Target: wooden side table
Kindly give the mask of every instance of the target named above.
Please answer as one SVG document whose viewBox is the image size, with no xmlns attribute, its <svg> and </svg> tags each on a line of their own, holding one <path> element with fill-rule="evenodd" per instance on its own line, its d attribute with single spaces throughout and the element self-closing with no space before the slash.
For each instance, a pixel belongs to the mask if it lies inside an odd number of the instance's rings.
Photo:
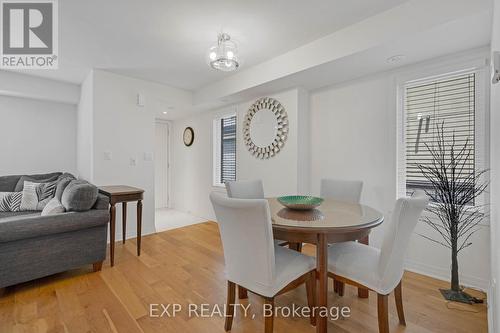
<svg viewBox="0 0 500 333">
<path fill-rule="evenodd" d="M 115 185 L 113 186 L 99 186 L 99 192 L 109 198 L 110 202 L 110 258 L 111 266 L 114 266 L 115 229 L 116 223 L 116 210 L 115 206 L 118 202 L 122 204 L 122 222 L 123 244 L 126 240 L 127 202 L 137 201 L 137 255 L 140 256 L 141 244 L 142 214 L 142 203 L 144 190 L 130 186 L 120 185 Z"/>
</svg>

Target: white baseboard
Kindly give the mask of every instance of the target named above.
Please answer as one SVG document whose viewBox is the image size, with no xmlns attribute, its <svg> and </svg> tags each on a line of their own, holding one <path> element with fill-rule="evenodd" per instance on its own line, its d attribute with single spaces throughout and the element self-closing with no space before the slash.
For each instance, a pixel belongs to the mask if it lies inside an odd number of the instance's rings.
<svg viewBox="0 0 500 333">
<path fill-rule="evenodd" d="M 492 279 L 492 282 L 487 295 L 488 317 L 488 332 L 493 333 L 498 333 L 497 327 L 498 323 L 497 310 L 496 297 L 495 299 L 496 291 L 496 284 L 495 279 Z"/>
<path fill-rule="evenodd" d="M 442 268 L 406 259 L 405 262 L 405 269 L 413 272 L 428 276 L 441 280 L 450 282 L 450 271 Z M 474 276 L 464 274 L 460 274 L 460 284 L 466 287 L 468 287 L 486 292 L 488 292 L 490 288 L 490 284 L 489 280 Z"/>
</svg>

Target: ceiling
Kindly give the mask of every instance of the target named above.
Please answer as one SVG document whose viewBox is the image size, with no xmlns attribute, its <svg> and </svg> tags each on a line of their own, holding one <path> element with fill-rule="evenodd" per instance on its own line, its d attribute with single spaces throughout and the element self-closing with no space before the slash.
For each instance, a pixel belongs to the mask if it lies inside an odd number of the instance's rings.
<svg viewBox="0 0 500 333">
<path fill-rule="evenodd" d="M 24 71 L 29 74 L 76 83 L 81 83 L 90 69 L 97 68 L 194 91 L 233 74 L 218 72 L 208 67 L 205 60 L 207 50 L 216 40 L 217 33 L 222 30 L 228 33 L 238 42 L 244 69 L 260 63 L 405 2 L 405 0 L 254 0 L 184 0 L 180 1 L 166 0 L 150 0 L 146 1 L 130 0 L 65 0 L 59 2 L 59 69 L 51 71 Z"/>
<path fill-rule="evenodd" d="M 489 0 L 416 0 L 410 0 L 401 5 L 388 10 L 283 54 L 254 66 L 243 69 L 232 75 L 194 91 L 194 110 L 212 109 L 258 96 L 299 86 L 311 90 L 381 72 L 447 55 L 453 57 L 458 53 L 477 48 L 487 48 L 491 40 L 492 19 L 491 4 Z M 394 63 L 386 61 L 394 55 L 404 55 L 402 60 Z M 450 57 L 449 62 L 455 61 Z"/>
</svg>

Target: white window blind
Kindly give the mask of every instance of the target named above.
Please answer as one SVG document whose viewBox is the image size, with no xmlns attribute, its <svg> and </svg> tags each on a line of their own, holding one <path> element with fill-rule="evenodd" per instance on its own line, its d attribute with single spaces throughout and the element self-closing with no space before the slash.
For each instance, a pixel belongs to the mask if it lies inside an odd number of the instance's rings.
<svg viewBox="0 0 500 333">
<path fill-rule="evenodd" d="M 431 185 L 420 171 L 418 165 L 431 165 L 432 157 L 425 144 L 432 147 L 437 144 L 437 126 L 444 125 L 445 144 L 449 152 L 453 135 L 455 135 L 456 148 L 461 148 L 467 142 L 467 149 L 471 149 L 472 154 L 468 157 L 463 177 L 475 172 L 475 143 L 476 73 L 463 73 L 405 85 L 404 90 L 405 97 L 404 102 L 404 108 L 406 117 L 404 137 L 405 141 L 406 171 L 405 169 L 406 193 L 411 192 L 415 189 L 431 189 Z"/>
<path fill-rule="evenodd" d="M 236 180 L 236 115 L 225 117 L 226 118 L 221 118 L 220 125 L 221 126 L 220 131 L 221 135 L 220 144 L 221 144 L 220 151 L 221 151 L 220 158 L 220 183 L 222 184 L 228 181 L 232 181 Z"/>
</svg>

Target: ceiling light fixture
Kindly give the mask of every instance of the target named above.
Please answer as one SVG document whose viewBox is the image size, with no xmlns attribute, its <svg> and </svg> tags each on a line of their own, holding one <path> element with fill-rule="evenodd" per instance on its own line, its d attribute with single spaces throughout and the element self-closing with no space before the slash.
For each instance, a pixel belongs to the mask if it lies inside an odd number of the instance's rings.
<svg viewBox="0 0 500 333">
<path fill-rule="evenodd" d="M 208 64 L 214 69 L 222 71 L 227 72 L 233 71 L 239 68 L 240 64 L 240 60 L 238 54 L 238 49 L 236 43 L 232 41 L 230 35 L 225 33 L 220 33 L 218 36 L 218 40 L 217 45 L 210 48 L 208 55 Z"/>
<path fill-rule="evenodd" d="M 395 63 L 400 62 L 406 58 L 406 56 L 404 55 L 395 55 L 386 59 L 387 63 L 391 64 Z"/>
</svg>

